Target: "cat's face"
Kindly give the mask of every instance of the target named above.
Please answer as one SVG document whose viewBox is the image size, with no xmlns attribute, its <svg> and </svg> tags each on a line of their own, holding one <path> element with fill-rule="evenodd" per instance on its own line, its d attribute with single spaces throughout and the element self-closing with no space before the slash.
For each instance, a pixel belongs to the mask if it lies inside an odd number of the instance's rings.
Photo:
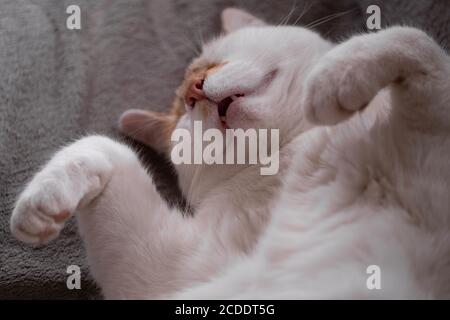
<svg viewBox="0 0 450 320">
<path fill-rule="evenodd" d="M 201 119 L 204 129 L 217 128 L 223 131 L 228 128 L 256 128 L 279 129 L 281 142 L 288 140 L 307 128 L 303 115 L 301 103 L 302 99 L 303 80 L 312 66 L 332 45 L 315 33 L 300 27 L 272 26 L 267 25 L 262 21 L 242 11 L 235 9 L 226 9 L 221 16 L 225 34 L 205 45 L 200 56 L 194 60 L 187 70 L 184 81 L 178 90 L 172 111 L 162 128 L 155 128 L 161 132 L 169 132 L 177 127 L 190 128 L 193 121 Z M 159 143 L 153 138 L 134 137 L 157 148 Z M 122 117 L 122 124 L 134 117 L 129 113 L 128 117 Z"/>
</svg>

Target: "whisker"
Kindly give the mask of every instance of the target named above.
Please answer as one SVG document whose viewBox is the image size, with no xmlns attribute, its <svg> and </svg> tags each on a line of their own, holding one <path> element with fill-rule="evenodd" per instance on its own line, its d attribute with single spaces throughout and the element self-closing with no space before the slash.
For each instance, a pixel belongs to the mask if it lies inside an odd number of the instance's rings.
<svg viewBox="0 0 450 320">
<path fill-rule="evenodd" d="M 305 5 L 301 13 L 298 18 L 294 21 L 293 25 L 295 26 L 296 25 L 300 22 L 301 18 L 303 18 L 306 13 L 311 9 L 314 3 L 312 2 L 310 2 L 306 4 Z"/>
<path fill-rule="evenodd" d="M 195 34 L 198 41 L 199 39 L 200 48 L 204 46 L 204 41 L 203 34 L 199 18 L 198 19 L 198 15 L 196 19 L 195 18 L 196 29 Z"/>
<path fill-rule="evenodd" d="M 283 18 L 278 25 L 278 26 L 282 26 L 287 24 L 290 18 L 296 9 L 296 1 L 294 1 L 293 5 L 290 10 L 288 14 L 284 17 Z"/>
<path fill-rule="evenodd" d="M 309 28 L 311 29 L 316 27 L 322 24 L 327 22 L 345 15 L 355 10 L 356 8 L 345 11 L 329 15 L 318 19 L 304 26 L 305 28 Z"/>
<path fill-rule="evenodd" d="M 201 166 L 196 166 L 186 197 L 186 204 L 184 210 L 185 213 L 187 213 L 190 205 L 192 204 L 192 198 L 194 194 L 195 189 L 198 185 L 198 182 L 200 178 L 202 171 L 203 171 Z"/>
<path fill-rule="evenodd" d="M 199 55 L 200 53 L 197 47 L 192 45 L 192 41 L 188 41 L 188 38 L 184 35 L 179 34 L 184 37 L 181 39 L 185 41 L 179 41 L 189 49 L 193 51 L 196 55 Z M 131 40 L 135 40 L 140 42 L 143 44 L 148 44 L 148 45 L 153 47 L 154 45 L 155 44 L 148 39 L 135 36 L 130 36 L 129 39 Z M 181 40 L 179 37 L 178 40 Z"/>
<path fill-rule="evenodd" d="M 180 35 L 188 46 L 193 50 L 196 55 L 200 55 L 201 51 L 201 46 L 200 46 L 194 42 L 193 44 L 185 34 L 180 34 Z"/>
</svg>

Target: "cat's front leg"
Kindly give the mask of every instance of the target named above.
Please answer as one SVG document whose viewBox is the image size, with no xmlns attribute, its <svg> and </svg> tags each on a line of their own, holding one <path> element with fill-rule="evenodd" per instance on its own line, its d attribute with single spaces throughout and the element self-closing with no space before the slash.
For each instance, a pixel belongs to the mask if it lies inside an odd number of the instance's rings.
<svg viewBox="0 0 450 320">
<path fill-rule="evenodd" d="M 356 36 L 338 45 L 322 57 L 312 69 L 305 81 L 305 96 L 303 101 L 307 119 L 313 123 L 323 125 L 332 125 L 340 122 L 348 118 L 357 111 L 364 109 L 381 89 L 390 86 L 396 96 L 402 101 L 401 105 L 410 108 L 407 112 L 412 114 L 411 106 L 416 106 L 422 118 L 429 116 L 436 115 L 436 110 L 429 112 L 424 110 L 432 100 L 436 109 L 440 108 L 439 104 L 448 89 L 444 83 L 448 83 L 449 65 L 449 58 L 441 48 L 429 37 L 423 32 L 414 28 L 402 27 L 394 27 L 375 33 Z M 441 108 L 440 112 L 444 120 L 448 118 Z"/>
<path fill-rule="evenodd" d="M 67 219 L 75 213 L 80 232 L 86 249 L 90 270 L 106 298 L 152 298 L 171 293 L 186 285 L 191 279 L 179 279 L 179 269 L 184 270 L 183 262 L 193 249 L 200 238 L 194 219 L 184 219 L 182 214 L 175 209 L 170 209 L 157 191 L 152 179 L 131 148 L 105 137 L 94 136 L 84 138 L 58 152 L 53 158 L 31 181 L 19 197 L 11 218 L 11 231 L 19 239 L 30 244 L 43 244 L 57 237 Z"/>
<path fill-rule="evenodd" d="M 124 147 L 104 137 L 95 136 L 83 139 L 59 151 L 41 171 L 36 174 L 19 197 L 11 217 L 10 226 L 13 235 L 21 241 L 32 244 L 44 244 L 57 237 L 67 219 L 79 208 L 88 203 L 98 195 L 109 181 L 113 168 L 112 162 L 106 155 L 109 149 Z"/>
</svg>

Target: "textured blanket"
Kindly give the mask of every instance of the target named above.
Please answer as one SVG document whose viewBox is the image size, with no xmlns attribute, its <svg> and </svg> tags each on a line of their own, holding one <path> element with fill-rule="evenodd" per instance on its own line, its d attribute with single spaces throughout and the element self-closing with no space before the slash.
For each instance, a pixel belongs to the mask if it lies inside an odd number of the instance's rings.
<svg viewBox="0 0 450 320">
<path fill-rule="evenodd" d="M 96 299 L 102 297 L 89 275 L 82 243 L 77 233 L 74 221 L 70 221 L 60 237 L 49 245 L 41 248 L 34 248 L 23 245 L 11 237 L 9 230 L 9 218 L 16 196 L 33 174 L 59 147 L 85 134 L 98 133 L 119 137 L 116 127 L 118 116 L 127 108 L 145 108 L 155 110 L 167 110 L 175 89 L 182 79 L 185 67 L 195 55 L 201 43 L 220 31 L 219 16 L 222 9 L 228 6 L 240 7 L 275 24 L 282 23 L 304 25 L 308 24 L 332 40 L 343 39 L 356 32 L 365 31 L 367 5 L 377 4 L 381 7 L 382 25 L 405 24 L 417 26 L 429 32 L 440 43 L 448 49 L 450 41 L 450 4 L 448 0 L 423 1 L 399 0 L 380 1 L 322 0 L 311 1 L 303 0 L 249 0 L 245 1 L 211 0 L 34 0 L 0 0 L 0 299 L 23 298 L 73 298 Z M 157 185 L 169 202 L 181 201 L 175 178 L 167 161 L 147 148 L 134 144 L 157 179 Z M 66 7 L 75 3 L 81 7 L 81 30 L 66 29 Z M 82 281 L 80 290 L 69 290 L 66 285 L 68 265 L 81 266 Z"/>
</svg>

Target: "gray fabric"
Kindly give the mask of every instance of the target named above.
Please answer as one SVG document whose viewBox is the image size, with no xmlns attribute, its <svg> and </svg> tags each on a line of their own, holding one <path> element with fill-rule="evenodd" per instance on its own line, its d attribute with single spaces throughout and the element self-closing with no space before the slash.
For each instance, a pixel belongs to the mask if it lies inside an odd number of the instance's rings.
<svg viewBox="0 0 450 320">
<path fill-rule="evenodd" d="M 116 137 L 116 122 L 120 113 L 129 108 L 168 109 L 175 87 L 181 82 L 185 67 L 192 58 L 202 39 L 206 39 L 219 32 L 219 13 L 226 5 L 242 7 L 272 23 L 278 23 L 287 16 L 295 2 L 297 6 L 288 20 L 293 23 L 310 1 L 292 0 L 281 1 L 173 0 L 108 0 L 0 0 L 0 254 L 0 299 L 21 298 L 78 298 L 93 299 L 101 297 L 87 271 L 84 251 L 73 219 L 57 240 L 44 248 L 32 248 L 19 243 L 11 237 L 8 226 L 9 217 L 17 194 L 32 175 L 52 154 L 58 147 L 88 133 L 101 133 Z M 331 39 L 340 39 L 356 31 L 363 31 L 367 4 L 380 3 L 384 24 L 409 23 L 429 31 L 442 45 L 449 46 L 449 4 L 447 0 L 425 1 L 394 0 L 385 1 L 317 0 L 299 22 L 301 26 L 328 15 L 352 9 L 348 14 L 320 25 L 316 29 Z M 136 145 L 142 156 L 156 176 L 161 191 L 171 201 L 180 201 L 175 179 L 166 161 L 147 148 Z M 82 31 L 72 31 L 65 28 L 66 6 L 79 3 L 82 13 Z M 68 290 L 65 285 L 67 265 L 82 265 L 82 290 Z"/>
</svg>

